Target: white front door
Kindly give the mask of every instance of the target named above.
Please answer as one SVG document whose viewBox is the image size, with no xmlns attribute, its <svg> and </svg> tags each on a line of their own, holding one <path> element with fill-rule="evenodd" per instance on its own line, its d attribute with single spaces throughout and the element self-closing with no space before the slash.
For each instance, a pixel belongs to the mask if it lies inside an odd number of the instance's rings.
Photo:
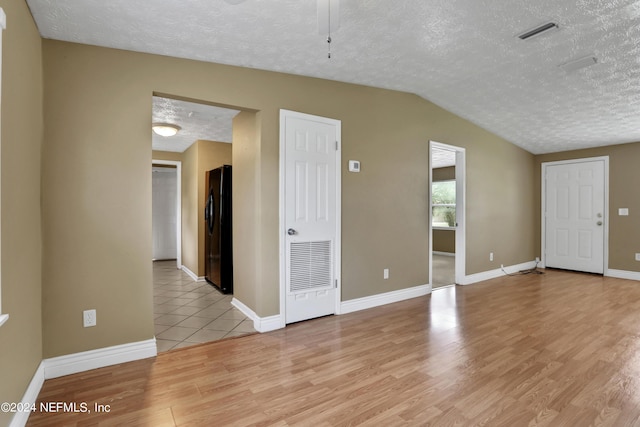
<svg viewBox="0 0 640 427">
<path fill-rule="evenodd" d="M 598 160 L 548 164 L 544 165 L 545 171 L 544 179 L 545 191 L 545 266 L 594 273 L 604 273 L 605 197 L 605 160 Z"/>
<path fill-rule="evenodd" d="M 339 252 L 339 157 L 340 121 L 281 110 L 282 161 L 284 216 L 281 229 L 284 241 L 285 311 L 285 324 L 336 313 L 339 264 L 337 256 Z"/>
</svg>

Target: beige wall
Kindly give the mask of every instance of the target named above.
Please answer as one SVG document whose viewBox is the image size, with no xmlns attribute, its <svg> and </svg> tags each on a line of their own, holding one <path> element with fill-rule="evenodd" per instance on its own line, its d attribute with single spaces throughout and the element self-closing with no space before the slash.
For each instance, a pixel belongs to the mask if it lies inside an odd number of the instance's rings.
<svg viewBox="0 0 640 427">
<path fill-rule="evenodd" d="M 197 202 L 198 246 L 198 266 L 197 275 L 201 277 L 205 275 L 205 252 L 204 248 L 205 242 L 205 232 L 204 211 L 206 200 L 206 193 L 208 186 L 206 182 L 206 172 L 221 166 L 232 164 L 232 144 L 227 143 L 201 140 L 196 142 L 198 146 L 198 168 L 197 173 L 198 187 Z"/>
<path fill-rule="evenodd" d="M 260 317 L 279 313 L 278 206 L 279 108 L 284 108 L 343 120 L 342 253 L 343 301 L 428 283 L 428 143 L 430 139 L 467 148 L 467 274 L 534 259 L 533 202 L 532 196 L 534 156 L 414 95 L 336 82 L 47 40 L 44 41 L 46 146 L 48 162 L 44 165 L 46 228 L 52 230 L 45 241 L 45 274 L 48 299 L 45 303 L 45 354 L 55 355 L 153 337 L 151 321 L 150 236 L 150 145 L 151 94 L 167 94 L 256 111 L 257 139 L 247 162 L 255 168 L 244 177 L 254 176 L 253 212 L 245 214 L 254 231 L 255 263 L 236 265 L 236 269 L 255 268 L 257 283 L 234 282 L 238 292 L 256 295 L 252 308 Z M 83 331 L 78 320 L 81 310 L 98 304 L 99 327 Z M 362 161 L 362 172 L 356 175 L 345 172 L 349 158 Z M 115 187 L 104 169 L 119 171 Z M 90 189 L 100 192 L 101 209 L 97 209 Z M 390 268 L 392 279 L 382 280 L 382 268 Z M 487 261 L 490 250 L 497 254 L 496 264 Z M 97 216 L 101 225 L 100 233 L 93 228 Z M 104 122 L 118 122 L 118 127 L 103 126 Z M 518 233 L 521 238 L 510 244 L 509 239 Z M 123 228 L 121 218 L 125 214 L 128 220 Z M 87 168 L 100 162 L 99 170 Z M 510 184 L 505 190 L 505 177 Z"/>
<path fill-rule="evenodd" d="M 234 270 L 234 284 L 242 284 L 234 287 L 234 297 L 250 307 L 257 307 L 260 293 L 259 282 L 259 239 L 255 217 L 255 213 L 259 204 L 258 183 L 259 161 L 259 113 L 247 112 L 241 112 L 233 120 L 233 134 L 232 155 L 234 163 L 233 170 L 233 188 L 232 192 L 233 206 L 233 248 Z"/>
<path fill-rule="evenodd" d="M 640 169 L 637 164 L 640 157 L 640 142 L 591 149 L 570 151 L 536 156 L 535 183 L 534 197 L 536 201 L 536 236 L 540 236 L 541 230 L 541 166 L 542 162 L 605 156 L 609 156 L 609 252 L 608 267 L 612 269 L 640 272 L 640 262 L 634 260 L 635 253 L 640 252 L 640 199 L 636 185 L 640 182 Z M 629 208 L 629 216 L 618 216 L 618 208 Z M 541 241 L 539 237 L 536 241 L 537 253 L 541 253 L 540 247 Z"/>
<path fill-rule="evenodd" d="M 536 212 L 531 195 L 534 185 L 534 156 L 513 146 L 499 149 L 489 142 L 486 146 L 467 150 L 466 214 L 467 226 L 467 245 L 466 268 L 468 274 L 499 268 L 501 264 L 507 266 L 533 260 L 537 256 L 535 243 L 539 238 L 533 227 L 526 225 L 534 223 Z M 494 262 L 489 261 L 489 252 L 494 252 Z M 522 253 L 528 253 L 529 257 L 523 257 Z"/>
<path fill-rule="evenodd" d="M 107 57 L 87 57 L 87 63 L 78 63 L 63 69 L 55 64 L 68 62 L 45 48 L 43 57 L 44 67 L 44 93 L 45 135 L 42 172 L 43 192 L 42 202 L 43 218 L 43 357 L 50 357 L 148 339 L 154 336 L 152 306 L 151 265 L 151 175 L 148 168 L 151 163 L 151 111 L 150 92 L 145 96 L 129 96 L 136 85 L 126 79 L 126 72 L 119 77 L 114 74 Z M 89 328 L 82 327 L 82 310 L 97 309 L 97 326 Z"/>
<path fill-rule="evenodd" d="M 152 156 L 153 160 L 178 161 L 182 161 L 182 153 L 177 152 L 173 152 L 153 150 L 152 152 Z"/>
<path fill-rule="evenodd" d="M 186 150 L 182 154 L 182 264 L 192 272 L 197 275 L 199 266 L 198 241 L 198 166 L 198 144 L 194 143 Z"/>
<path fill-rule="evenodd" d="M 455 253 L 455 230 L 434 229 L 432 230 L 433 236 L 433 251 L 451 253 Z"/>
<path fill-rule="evenodd" d="M 435 168 L 432 171 L 432 177 L 433 181 L 440 181 L 455 180 L 455 166 L 449 166 L 451 167 Z"/>
<path fill-rule="evenodd" d="M 40 175 L 43 128 L 43 97 L 42 50 L 40 37 L 24 1 L 0 0 L 0 6 L 7 15 L 7 28 L 3 33 L 1 107 L 1 249 L 2 265 L 1 272 L 2 312 L 9 314 L 10 318 L 0 329 L 0 402 L 19 402 L 22 397 L 42 358 L 41 279 L 41 260 L 42 244 L 40 198 L 41 194 Z M 13 414 L 0 412 L 0 425 L 8 425 Z"/>
</svg>

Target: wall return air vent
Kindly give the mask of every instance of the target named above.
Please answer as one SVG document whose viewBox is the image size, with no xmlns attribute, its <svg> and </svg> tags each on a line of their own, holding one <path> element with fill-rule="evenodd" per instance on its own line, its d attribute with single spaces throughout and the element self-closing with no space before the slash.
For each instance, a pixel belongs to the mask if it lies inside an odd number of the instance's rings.
<svg viewBox="0 0 640 427">
<path fill-rule="evenodd" d="M 558 29 L 558 24 L 554 22 L 550 22 L 543 24 L 536 27 L 528 30 L 516 36 L 522 40 L 527 40 L 535 37 Z"/>
</svg>

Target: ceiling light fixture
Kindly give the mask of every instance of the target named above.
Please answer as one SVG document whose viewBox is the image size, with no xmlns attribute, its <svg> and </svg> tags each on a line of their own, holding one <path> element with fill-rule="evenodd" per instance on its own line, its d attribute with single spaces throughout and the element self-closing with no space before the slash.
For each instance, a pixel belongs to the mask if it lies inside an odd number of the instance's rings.
<svg viewBox="0 0 640 427">
<path fill-rule="evenodd" d="M 163 123 L 154 123 L 152 126 L 152 130 L 157 134 L 164 137 L 168 137 L 176 135 L 181 128 L 175 124 Z"/>
<path fill-rule="evenodd" d="M 332 40 L 330 32 L 338 30 L 340 26 L 339 17 L 339 0 L 317 0 L 318 30 L 319 34 L 327 34 L 328 52 L 328 58 L 331 58 L 331 44 Z"/>
<path fill-rule="evenodd" d="M 522 40 L 527 40 L 548 32 L 552 30 L 556 30 L 560 28 L 557 23 L 553 22 L 549 22 L 526 31 L 516 36 Z"/>
</svg>

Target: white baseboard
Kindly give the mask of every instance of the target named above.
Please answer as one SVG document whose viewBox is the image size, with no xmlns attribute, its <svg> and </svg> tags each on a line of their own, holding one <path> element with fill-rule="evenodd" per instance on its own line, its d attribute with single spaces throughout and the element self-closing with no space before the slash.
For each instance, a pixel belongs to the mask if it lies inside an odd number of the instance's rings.
<svg viewBox="0 0 640 427">
<path fill-rule="evenodd" d="M 493 279 L 504 275 L 501 269 L 492 270 L 465 276 L 464 282 L 459 284 L 466 285 L 476 283 L 481 281 Z M 607 269 L 604 274 L 604 276 L 629 280 L 640 281 L 640 272 L 622 270 L 612 269 Z M 537 265 L 535 261 L 528 262 L 512 266 L 505 267 L 505 270 L 510 274 L 516 273 L 520 271 L 534 268 Z M 538 268 L 544 268 L 544 264 L 538 263 Z"/>
<path fill-rule="evenodd" d="M 631 280 L 640 281 L 640 272 L 629 271 L 613 269 L 607 269 L 604 275 L 610 277 L 625 279 Z"/>
<path fill-rule="evenodd" d="M 43 360 L 44 368 L 44 375 L 45 379 L 49 379 L 103 367 L 156 356 L 157 354 L 156 340 L 154 338 L 148 340 L 103 348 L 46 359 Z"/>
<path fill-rule="evenodd" d="M 98 368 L 157 356 L 157 350 L 155 338 L 149 340 L 119 345 L 62 356 L 42 360 L 35 373 L 22 399 L 23 403 L 35 404 L 39 393 L 45 380 Z M 9 427 L 22 427 L 26 425 L 30 412 L 19 412 L 14 415 Z"/>
<path fill-rule="evenodd" d="M 435 255 L 439 255 L 455 257 L 456 254 L 455 253 L 447 252 L 436 251 L 432 251 L 433 254 Z"/>
<path fill-rule="evenodd" d="M 431 288 L 429 285 L 422 285 L 409 288 L 360 298 L 341 302 L 340 307 L 340 314 L 345 314 L 353 312 L 376 307 L 426 295 L 430 292 Z"/>
<path fill-rule="evenodd" d="M 262 333 L 284 328 L 285 324 L 284 318 L 280 315 L 269 316 L 261 318 L 251 309 L 243 303 L 234 297 L 230 304 L 239 310 L 254 322 L 254 327 L 257 331 Z"/>
<path fill-rule="evenodd" d="M 426 295 L 430 292 L 431 288 L 428 284 L 414 287 L 371 296 L 343 302 L 340 305 L 340 312 L 335 314 L 344 314 L 388 304 Z M 261 318 L 254 311 L 234 297 L 230 303 L 249 318 L 253 320 L 255 329 L 260 332 L 267 332 L 283 328 L 287 325 L 283 316 L 277 315 Z"/>
<path fill-rule="evenodd" d="M 44 367 L 44 360 L 39 365 L 21 401 L 24 405 L 34 405 L 45 380 Z M 25 427 L 31 412 L 16 412 L 11 421 L 8 427 Z"/>
<path fill-rule="evenodd" d="M 195 281 L 197 282 L 201 282 L 205 281 L 205 278 L 201 276 L 198 276 L 188 268 L 185 266 L 183 265 L 179 268 L 182 270 L 191 278 Z"/>
<path fill-rule="evenodd" d="M 496 269 L 469 275 L 466 275 L 460 285 L 467 285 L 504 276 L 505 274 L 501 268 Z M 516 273 L 523 270 L 532 269 L 536 266 L 536 261 L 527 262 L 515 265 L 504 267 L 505 271 L 510 274 Z"/>
</svg>

